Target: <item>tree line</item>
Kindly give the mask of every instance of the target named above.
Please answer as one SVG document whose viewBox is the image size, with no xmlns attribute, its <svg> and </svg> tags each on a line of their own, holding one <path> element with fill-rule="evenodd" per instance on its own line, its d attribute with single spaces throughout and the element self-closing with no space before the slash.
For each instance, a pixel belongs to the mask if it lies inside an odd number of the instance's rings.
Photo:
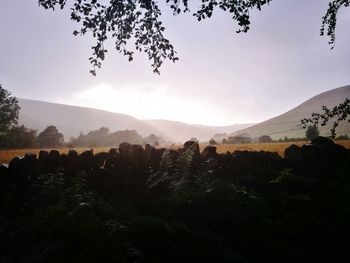
<svg viewBox="0 0 350 263">
<path fill-rule="evenodd" d="M 14 126 L 10 128 L 5 132 L 0 135 L 0 149 L 9 149 L 32 148 L 49 148 L 72 147 L 105 147 L 117 145 L 123 142 L 127 142 L 133 144 L 150 144 L 156 146 L 164 142 L 163 138 L 153 134 L 143 137 L 134 130 L 121 130 L 111 133 L 107 127 L 101 127 L 100 129 L 91 131 L 86 134 L 82 133 L 82 131 L 78 137 L 71 137 L 69 141 L 65 143 L 63 134 L 53 125 L 48 126 L 41 132 L 37 135 L 37 130 L 27 128 L 23 125 L 19 126 Z"/>
<path fill-rule="evenodd" d="M 17 98 L 11 95 L 10 91 L 3 89 L 0 83 L 0 149 L 38 148 L 53 148 L 69 146 L 72 147 L 88 147 L 109 146 L 118 145 L 123 142 L 127 142 L 135 144 L 146 144 L 157 145 L 164 142 L 163 138 L 160 137 L 153 134 L 143 137 L 136 132 L 136 130 L 122 130 L 111 133 L 108 128 L 102 127 L 97 130 L 91 131 L 86 134 L 81 132 L 79 136 L 70 138 L 69 142 L 65 142 L 63 134 L 53 125 L 48 126 L 38 134 L 37 130 L 28 128 L 23 125 L 18 125 L 18 120 L 20 108 Z"/>
<path fill-rule="evenodd" d="M 119 130 L 114 132 L 110 132 L 108 128 L 104 127 L 99 128 L 101 129 L 91 131 L 85 134 L 81 132 L 78 137 L 72 137 L 69 142 L 68 145 L 72 147 L 95 147 L 102 146 L 106 147 L 120 144 L 126 142 L 133 144 L 139 144 L 141 145 L 148 144 L 156 146 L 160 144 L 165 142 L 163 138 L 152 134 L 143 138 L 136 130 Z"/>
<path fill-rule="evenodd" d="M 259 137 L 255 138 L 252 138 L 249 134 L 245 133 L 243 133 L 233 136 L 227 136 L 229 137 L 221 139 L 221 144 L 233 144 L 256 143 L 260 143 L 283 142 L 291 142 L 311 140 L 319 136 L 320 134 L 318 126 L 314 125 L 308 125 L 310 126 L 306 126 L 305 135 L 304 137 L 298 138 L 289 138 L 286 136 L 277 140 L 273 140 L 272 136 L 267 135 L 263 135 Z M 331 137 L 336 140 L 348 140 L 349 138 L 347 134 L 343 134 L 336 137 Z M 219 140 L 214 139 L 216 138 L 212 138 L 209 140 L 209 144 L 214 145 L 219 144 Z"/>
</svg>

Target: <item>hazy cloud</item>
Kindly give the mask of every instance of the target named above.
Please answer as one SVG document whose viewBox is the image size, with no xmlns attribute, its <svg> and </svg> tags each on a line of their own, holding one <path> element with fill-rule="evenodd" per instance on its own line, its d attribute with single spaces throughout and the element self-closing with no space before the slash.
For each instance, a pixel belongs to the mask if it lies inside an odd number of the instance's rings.
<svg viewBox="0 0 350 263">
<path fill-rule="evenodd" d="M 15 95 L 19 97 L 74 104 L 101 108 L 130 114 L 140 118 L 161 118 L 208 124 L 227 124 L 239 122 L 257 122 L 284 112 L 316 94 L 350 83 L 350 53 L 348 49 L 350 38 L 348 31 L 350 20 L 350 7 L 341 13 L 338 23 L 336 48 L 331 51 L 326 39 L 319 36 L 321 18 L 327 7 L 328 0 L 296 0 L 274 1 L 261 12 L 252 12 L 252 29 L 246 34 L 235 34 L 236 27 L 229 14 L 218 12 L 209 20 L 198 23 L 191 15 L 181 15 L 173 17 L 168 10 L 164 15 L 164 22 L 167 28 L 166 33 L 178 51 L 181 60 L 174 64 L 169 62 L 165 63 L 160 76 L 153 74 L 148 59 L 142 54 L 137 54 L 134 61 L 130 63 L 113 49 L 111 43 L 107 58 L 96 79 L 88 74 L 90 67 L 88 60 L 93 42 L 91 38 L 73 37 L 72 32 L 78 25 L 69 20 L 69 10 L 51 12 L 38 7 L 36 1 L 3 0 L 0 12 L 0 35 L 2 39 L 0 53 L 0 82 Z"/>
</svg>

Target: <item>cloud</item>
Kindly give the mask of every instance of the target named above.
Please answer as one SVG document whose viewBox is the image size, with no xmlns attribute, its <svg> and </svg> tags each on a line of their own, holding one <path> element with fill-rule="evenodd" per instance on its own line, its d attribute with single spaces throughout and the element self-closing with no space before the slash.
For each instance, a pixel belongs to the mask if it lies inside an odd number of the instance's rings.
<svg viewBox="0 0 350 263">
<path fill-rule="evenodd" d="M 158 119 L 179 120 L 190 123 L 211 123 L 222 124 L 223 122 L 217 110 L 204 102 L 198 101 L 194 98 L 183 96 L 178 96 L 170 95 L 168 87 L 164 86 L 150 85 L 138 85 L 115 87 L 109 84 L 102 83 L 93 87 L 89 87 L 82 91 L 73 93 L 70 99 L 60 99 L 58 102 L 101 109 L 113 112 L 128 114 L 140 119 Z"/>
</svg>

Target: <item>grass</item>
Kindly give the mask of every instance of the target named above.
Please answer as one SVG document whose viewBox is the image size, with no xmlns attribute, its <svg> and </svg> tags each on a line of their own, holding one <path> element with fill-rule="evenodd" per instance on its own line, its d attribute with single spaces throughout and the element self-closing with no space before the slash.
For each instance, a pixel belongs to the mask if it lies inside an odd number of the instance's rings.
<svg viewBox="0 0 350 263">
<path fill-rule="evenodd" d="M 223 144 L 215 145 L 218 153 L 232 152 L 237 150 L 266 151 L 277 152 L 280 156 L 284 157 L 284 150 L 292 144 L 301 145 L 309 142 L 303 141 L 298 142 L 282 142 L 264 143 L 230 144 Z M 23 156 L 27 153 L 33 153 L 38 156 L 40 149 L 16 149 L 12 150 L 0 150 L 0 163 L 9 163 L 14 157 L 19 156 Z M 80 153 L 87 150 L 93 149 L 94 153 L 96 153 L 104 151 L 108 152 L 111 147 L 95 147 L 93 148 L 66 148 L 56 149 L 63 153 L 68 153 L 69 149 L 73 149 Z M 350 140 L 344 140 L 342 141 L 336 141 L 336 143 L 342 145 L 350 150 Z M 183 146 L 179 144 L 174 144 L 172 145 L 162 145 L 161 147 L 177 149 Z M 200 144 L 200 150 L 202 151 L 209 144 Z M 51 150 L 50 148 L 45 150 Z"/>
</svg>

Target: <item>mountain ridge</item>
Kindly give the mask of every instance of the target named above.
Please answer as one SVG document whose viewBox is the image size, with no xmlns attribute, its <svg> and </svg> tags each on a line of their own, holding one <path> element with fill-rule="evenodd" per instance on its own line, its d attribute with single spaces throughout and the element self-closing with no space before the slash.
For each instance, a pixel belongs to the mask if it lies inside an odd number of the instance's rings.
<svg viewBox="0 0 350 263">
<path fill-rule="evenodd" d="M 242 133 L 246 133 L 253 137 L 258 137 L 264 135 L 268 135 L 275 139 L 280 139 L 286 136 L 290 138 L 299 138 L 305 136 L 305 130 L 299 125 L 302 118 L 310 118 L 313 112 L 321 112 L 322 106 L 333 107 L 342 102 L 347 98 L 350 98 L 350 84 L 320 93 L 301 103 L 290 110 L 284 113 L 244 129 L 239 130 L 229 134 L 230 137 Z M 350 135 L 350 122 L 344 121 L 339 123 L 339 127 L 337 129 L 337 135 L 346 134 Z M 323 127 L 319 127 L 321 135 L 330 136 L 330 130 L 331 126 L 329 125 Z"/>
<path fill-rule="evenodd" d="M 106 127 L 113 131 L 129 129 L 135 129 L 140 135 L 145 136 L 152 134 L 163 137 L 165 140 L 175 142 L 183 142 L 194 137 L 202 141 L 208 141 L 214 134 L 223 130 L 230 132 L 248 126 L 245 124 L 239 125 L 217 126 L 219 127 L 202 125 L 199 128 L 197 124 L 193 125 L 178 121 L 160 120 L 141 120 L 126 114 L 79 106 L 48 102 L 40 100 L 36 100 L 19 98 L 18 100 L 21 108 L 19 116 L 19 124 L 24 125 L 29 128 L 36 129 L 40 132 L 50 125 L 55 125 L 63 134 L 66 141 L 72 136 L 77 137 L 80 132 L 86 133 L 92 130 L 96 130 L 102 127 Z M 231 128 L 236 127 L 236 129 Z"/>
</svg>

